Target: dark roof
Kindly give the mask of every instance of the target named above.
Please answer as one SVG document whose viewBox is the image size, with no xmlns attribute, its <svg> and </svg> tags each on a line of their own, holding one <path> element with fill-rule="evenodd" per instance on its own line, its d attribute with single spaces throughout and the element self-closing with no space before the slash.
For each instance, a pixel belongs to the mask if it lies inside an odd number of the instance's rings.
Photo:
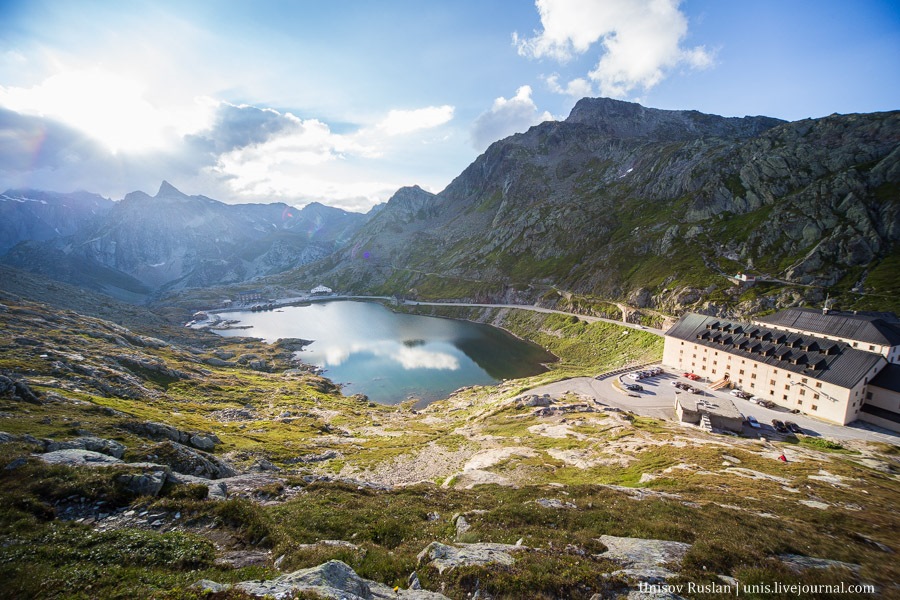
<svg viewBox="0 0 900 600">
<path fill-rule="evenodd" d="M 884 419 L 899 423 L 900 423 L 900 415 L 897 413 L 881 407 L 865 404 L 863 404 L 860 409 L 862 411 Z"/>
<path fill-rule="evenodd" d="M 808 334 L 789 334 L 764 327 L 696 314 L 690 313 L 683 316 L 665 335 L 687 341 L 796 373 L 812 379 L 835 384 L 847 388 L 853 387 L 874 367 L 885 360 L 880 354 L 855 349 L 846 343 L 827 340 Z M 740 333 L 734 334 L 735 327 L 741 327 Z M 732 333 L 724 332 L 727 326 Z"/>
<path fill-rule="evenodd" d="M 900 364 L 890 363 L 884 368 L 872 380 L 869 385 L 889 390 L 895 392 L 900 393 Z"/>
<path fill-rule="evenodd" d="M 820 310 L 800 308 L 791 308 L 756 320 L 757 323 L 774 327 L 785 327 L 822 335 L 827 335 L 866 343 L 892 346 L 900 345 L 900 327 L 891 313 L 854 313 L 834 311 L 824 314 Z"/>
</svg>

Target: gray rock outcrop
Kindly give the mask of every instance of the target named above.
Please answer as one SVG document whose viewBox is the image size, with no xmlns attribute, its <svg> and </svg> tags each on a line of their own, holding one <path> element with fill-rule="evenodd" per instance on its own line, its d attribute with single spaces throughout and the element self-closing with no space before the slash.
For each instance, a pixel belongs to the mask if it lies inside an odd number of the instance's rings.
<svg viewBox="0 0 900 600">
<path fill-rule="evenodd" d="M 327 599 L 342 600 L 448 600 L 446 596 L 438 593 L 420 589 L 400 590 L 395 592 L 393 588 L 381 583 L 365 579 L 356 574 L 354 570 L 341 561 L 333 560 L 316 567 L 296 571 L 271 580 L 245 581 L 235 584 L 233 587 L 251 596 L 272 598 L 279 600 L 290 598 L 301 592 L 313 593 Z M 217 591 L 224 591 L 229 588 L 210 580 L 200 580 L 193 587 Z"/>
<path fill-rule="evenodd" d="M 82 449 L 105 454 L 120 459 L 124 456 L 126 448 L 123 444 L 115 441 L 96 437 L 81 437 L 70 440 L 63 441 L 47 440 L 43 440 L 45 444 L 45 451 L 50 452 L 59 450 L 74 449 Z"/>
<path fill-rule="evenodd" d="M 434 541 L 430 544 L 417 556 L 419 565 L 427 564 L 434 567 L 441 573 L 462 566 L 480 565 L 479 566 L 495 564 L 510 566 L 516 563 L 512 553 L 530 550 L 528 547 L 519 545 L 484 543 L 458 544 L 453 546 Z"/>
</svg>

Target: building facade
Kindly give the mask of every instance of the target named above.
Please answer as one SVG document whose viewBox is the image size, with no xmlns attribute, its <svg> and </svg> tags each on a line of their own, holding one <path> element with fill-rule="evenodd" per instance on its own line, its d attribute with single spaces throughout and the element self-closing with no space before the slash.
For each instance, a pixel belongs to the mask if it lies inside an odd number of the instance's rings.
<svg viewBox="0 0 900 600">
<path fill-rule="evenodd" d="M 893 327 L 882 322 L 880 343 L 876 341 L 870 325 L 860 324 L 861 318 L 848 320 L 844 314 L 825 314 L 825 319 L 808 317 L 812 311 L 803 311 L 803 316 L 785 311 L 750 324 L 696 314 L 686 314 L 666 333 L 663 363 L 676 369 L 694 373 L 713 382 L 728 382 L 756 396 L 834 423 L 845 424 L 860 419 L 900 431 L 900 392 L 879 387 L 877 377 L 897 354 L 900 343 L 900 332 L 895 344 Z M 867 401 L 881 410 L 864 410 Z"/>
</svg>

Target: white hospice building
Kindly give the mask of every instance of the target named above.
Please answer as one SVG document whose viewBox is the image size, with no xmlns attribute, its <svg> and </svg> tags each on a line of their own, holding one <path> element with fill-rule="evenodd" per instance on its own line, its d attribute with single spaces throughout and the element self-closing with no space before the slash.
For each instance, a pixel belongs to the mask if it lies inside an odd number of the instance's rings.
<svg viewBox="0 0 900 600">
<path fill-rule="evenodd" d="M 834 423 L 845 424 L 858 419 L 900 432 L 900 323 L 892 313 L 859 313 L 793 308 L 746 323 L 691 313 L 685 315 L 665 334 L 664 365 L 705 377 L 712 382 L 711 387 L 731 385 L 790 409 L 798 409 L 802 412 Z"/>
</svg>

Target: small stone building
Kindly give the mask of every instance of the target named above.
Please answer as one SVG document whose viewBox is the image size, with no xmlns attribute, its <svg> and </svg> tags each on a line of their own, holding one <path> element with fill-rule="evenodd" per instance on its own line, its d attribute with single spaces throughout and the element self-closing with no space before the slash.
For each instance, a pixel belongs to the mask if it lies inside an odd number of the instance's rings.
<svg viewBox="0 0 900 600">
<path fill-rule="evenodd" d="M 677 417 L 681 422 L 710 427 L 713 429 L 724 430 L 740 433 L 743 428 L 744 417 L 730 399 L 715 397 L 704 397 L 697 395 L 683 392 L 676 395 L 675 410 Z"/>
</svg>

